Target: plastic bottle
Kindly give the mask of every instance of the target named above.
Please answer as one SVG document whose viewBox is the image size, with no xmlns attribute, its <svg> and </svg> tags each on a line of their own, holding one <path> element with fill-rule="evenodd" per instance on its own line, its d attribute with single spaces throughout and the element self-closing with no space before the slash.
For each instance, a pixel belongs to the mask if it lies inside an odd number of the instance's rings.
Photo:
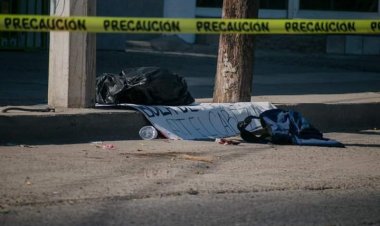
<svg viewBox="0 0 380 226">
<path fill-rule="evenodd" d="M 157 138 L 158 134 L 158 131 L 152 126 L 145 126 L 141 128 L 139 132 L 140 137 L 145 140 L 151 140 Z"/>
</svg>

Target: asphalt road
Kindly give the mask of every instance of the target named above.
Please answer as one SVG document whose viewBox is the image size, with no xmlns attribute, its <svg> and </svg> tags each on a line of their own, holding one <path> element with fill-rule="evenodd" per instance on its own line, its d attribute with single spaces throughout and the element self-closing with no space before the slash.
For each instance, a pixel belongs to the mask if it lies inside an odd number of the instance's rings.
<svg viewBox="0 0 380 226">
<path fill-rule="evenodd" d="M 10 146 L 0 147 L 0 225 L 214 225 L 380 225 L 380 145 L 379 132 L 376 130 L 357 133 L 327 133 L 326 137 L 337 139 L 345 144 L 347 148 L 332 148 L 266 145 L 245 143 L 235 146 L 221 145 L 214 142 L 179 141 L 156 140 L 152 141 L 123 141 L 111 142 L 116 147 L 110 150 L 102 148 L 100 144 L 88 144 L 21 146 Z"/>
<path fill-rule="evenodd" d="M 5 225 L 106 225 L 219 225 L 311 225 L 380 225 L 380 194 L 373 190 L 339 191 L 327 190 L 325 191 L 279 191 L 235 194 L 181 195 L 175 195 L 168 197 L 159 197 L 129 200 L 122 198 L 114 198 L 110 200 L 101 200 L 71 201 L 53 205 L 36 205 L 20 207 L 17 211 L 22 214 L 9 214 L 0 218 L 0 224 Z"/>
</svg>

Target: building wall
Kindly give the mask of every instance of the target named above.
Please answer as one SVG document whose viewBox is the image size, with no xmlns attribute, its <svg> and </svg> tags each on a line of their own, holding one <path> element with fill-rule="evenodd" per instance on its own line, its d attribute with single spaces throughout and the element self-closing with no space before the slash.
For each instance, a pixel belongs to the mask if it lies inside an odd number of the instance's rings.
<svg viewBox="0 0 380 226">
<path fill-rule="evenodd" d="M 127 17 L 163 17 L 163 13 L 164 9 L 163 5 L 165 0 L 97 0 L 97 16 L 104 16 Z M 97 36 L 97 49 L 116 50 L 124 50 L 126 40 L 148 40 L 158 36 L 158 35 L 127 34 L 103 34 L 99 33 Z"/>
<path fill-rule="evenodd" d="M 326 0 L 316 1 L 312 3 L 310 0 L 260 0 L 261 5 L 261 9 L 259 13 L 259 18 L 293 18 L 350 19 L 380 18 L 380 0 L 354 0 L 346 3 L 342 0 Z M 221 4 L 222 0 L 97 0 L 97 16 L 104 16 L 137 17 L 180 17 L 184 18 L 205 17 L 221 17 Z M 380 36 L 350 36 L 324 36 L 327 43 L 324 47 L 328 53 L 368 54 L 372 54 L 380 55 Z M 47 33 L 18 33 L 4 32 L 0 34 L 0 49 L 11 49 L 46 48 L 47 38 Z M 0 0 L 0 7 L 1 13 L 42 14 L 48 14 L 47 8 L 49 0 Z M 97 34 L 97 45 L 98 49 L 114 50 L 125 50 L 125 40 L 149 40 L 157 37 L 161 35 L 127 34 Z M 188 43 L 198 42 L 203 44 L 208 43 L 217 45 L 218 37 L 217 35 L 212 36 L 188 34 L 181 34 L 180 37 Z M 343 8 L 349 6 L 357 11 L 345 11 L 339 10 L 338 4 L 324 4 L 330 1 L 345 4 Z M 321 37 L 315 38 L 307 38 L 314 42 L 324 43 Z M 277 41 L 274 43 L 280 43 L 278 37 L 272 37 Z M 14 9 L 10 8 L 13 4 L 18 6 Z M 313 9 L 314 5 L 318 2 L 317 8 Z M 267 39 L 265 39 L 265 44 L 268 44 Z M 210 8 L 209 2 L 213 3 Z M 364 10 L 370 8 L 368 12 Z"/>
<path fill-rule="evenodd" d="M 317 1 L 307 0 L 260 0 L 260 4 L 259 18 L 275 18 L 279 19 L 283 18 L 328 19 L 380 19 L 380 0 L 352 0 L 348 1 L 340 0 L 321 0 Z M 360 35 L 340 35 L 308 36 L 293 36 L 279 36 L 267 38 L 264 36 L 258 36 L 259 45 L 261 42 L 274 48 L 277 44 L 279 48 L 285 46 L 289 43 L 293 43 L 293 48 L 298 43 L 294 41 L 299 37 L 299 44 L 302 49 L 308 42 L 311 46 L 317 43 L 324 45 L 322 47 L 327 53 L 348 54 L 380 55 L 380 36 Z M 221 17 L 222 12 L 221 7 L 222 0 L 197 0 L 197 7 L 195 11 L 195 17 Z M 215 44 L 218 36 L 196 35 L 196 42 L 205 43 L 209 42 Z"/>
<path fill-rule="evenodd" d="M 0 50 L 12 50 L 19 49 L 17 50 L 26 49 L 43 49 L 47 48 L 48 38 L 48 33 L 40 32 L 41 33 L 33 32 L 0 32 Z M 0 0 L 0 14 L 35 14 L 39 15 L 43 14 L 47 15 L 49 12 L 49 0 Z"/>
<path fill-rule="evenodd" d="M 194 18 L 195 16 L 196 4 L 196 0 L 165 0 L 164 3 L 164 17 L 171 18 Z M 195 39 L 195 36 L 191 34 L 180 34 L 178 36 L 188 43 L 194 43 Z"/>
</svg>

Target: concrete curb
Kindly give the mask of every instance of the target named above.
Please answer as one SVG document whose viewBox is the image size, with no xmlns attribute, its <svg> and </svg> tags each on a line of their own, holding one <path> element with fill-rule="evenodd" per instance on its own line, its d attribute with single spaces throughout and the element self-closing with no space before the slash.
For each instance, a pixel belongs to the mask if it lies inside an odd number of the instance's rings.
<svg viewBox="0 0 380 226">
<path fill-rule="evenodd" d="M 131 140 L 140 139 L 138 133 L 139 129 L 149 123 L 141 113 L 133 110 L 110 110 L 88 109 L 77 109 L 66 112 L 46 113 L 12 113 L 0 114 L 0 144 L 47 144 L 76 143 L 106 140 Z M 323 132 L 331 132 L 356 131 L 370 129 L 380 128 L 380 103 L 337 104 L 329 104 L 312 103 L 308 104 L 277 104 L 277 108 L 290 109 L 301 112 L 312 124 Z"/>
<path fill-rule="evenodd" d="M 306 118 L 318 129 L 323 132 L 343 132 L 356 131 L 380 128 L 380 103 L 362 103 L 340 104 L 334 104 L 306 103 L 304 104 L 289 104 L 285 105 L 281 104 L 275 105 L 279 108 L 290 109 L 301 112 L 305 118 Z"/>
<path fill-rule="evenodd" d="M 131 110 L 116 111 L 110 110 L 91 110 L 91 112 L 83 113 L 74 112 L 72 113 L 51 113 L 29 114 L 0 114 L 0 144 L 49 144 L 72 143 L 76 143 L 107 140 L 117 140 L 140 139 L 138 133 L 139 130 L 142 126 L 150 124 L 141 113 Z"/>
</svg>

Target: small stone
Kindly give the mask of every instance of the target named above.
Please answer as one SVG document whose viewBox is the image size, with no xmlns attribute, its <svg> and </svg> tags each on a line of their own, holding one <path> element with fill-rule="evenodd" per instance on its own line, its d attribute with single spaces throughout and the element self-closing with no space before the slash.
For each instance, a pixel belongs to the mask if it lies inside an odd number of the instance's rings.
<svg viewBox="0 0 380 226">
<path fill-rule="evenodd" d="M 187 191 L 188 194 L 193 195 L 197 195 L 200 193 L 198 191 L 191 188 Z"/>
</svg>

